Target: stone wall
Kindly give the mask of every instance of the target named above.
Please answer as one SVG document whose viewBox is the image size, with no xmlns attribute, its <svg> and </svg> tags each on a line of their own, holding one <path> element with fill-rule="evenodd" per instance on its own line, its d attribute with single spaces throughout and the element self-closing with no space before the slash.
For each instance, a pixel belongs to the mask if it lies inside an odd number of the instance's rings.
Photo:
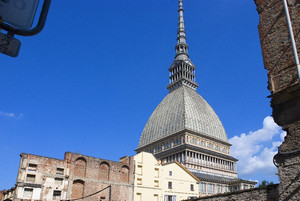
<svg viewBox="0 0 300 201">
<path fill-rule="evenodd" d="M 202 200 L 215 201 L 236 201 L 240 200 L 247 201 L 254 201 L 252 200 L 259 201 L 278 201 L 278 184 L 276 185 L 271 185 L 264 187 L 251 189 L 229 193 L 222 194 L 210 196 L 202 197 L 203 198 L 191 199 L 190 201 Z"/>
<path fill-rule="evenodd" d="M 268 87 L 271 93 L 271 106 L 273 110 L 273 116 L 276 123 L 281 126 L 287 133 L 284 141 L 280 147 L 278 153 L 274 158 L 277 164 L 280 181 L 279 190 L 279 200 L 300 200 L 300 113 L 300 87 L 289 33 L 288 29 L 286 16 L 282 0 L 255 0 L 260 17 L 259 26 L 258 25 L 263 57 L 264 65 L 267 70 L 269 83 Z M 298 52 L 300 48 L 300 0 L 287 0 Z"/>
</svg>

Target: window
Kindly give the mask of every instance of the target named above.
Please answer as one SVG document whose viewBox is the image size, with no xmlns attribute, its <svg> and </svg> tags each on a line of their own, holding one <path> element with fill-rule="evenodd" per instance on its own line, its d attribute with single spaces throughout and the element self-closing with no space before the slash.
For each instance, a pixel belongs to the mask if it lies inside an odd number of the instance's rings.
<svg viewBox="0 0 300 201">
<path fill-rule="evenodd" d="M 209 184 L 207 185 L 208 189 L 207 189 L 209 194 L 215 193 L 214 192 L 214 184 Z"/>
<path fill-rule="evenodd" d="M 158 180 L 154 180 L 154 187 L 159 187 L 159 181 Z"/>
<path fill-rule="evenodd" d="M 63 179 L 61 178 L 55 178 L 55 184 L 62 185 L 63 181 Z"/>
<path fill-rule="evenodd" d="M 229 192 L 229 187 L 227 186 L 224 187 L 224 192 Z"/>
<path fill-rule="evenodd" d="M 159 176 L 159 168 L 155 168 L 155 177 L 158 178 Z"/>
<path fill-rule="evenodd" d="M 208 143 L 207 146 L 209 148 L 213 148 L 213 145 L 210 143 Z"/>
<path fill-rule="evenodd" d="M 195 138 L 191 138 L 190 141 L 191 144 L 197 144 L 197 140 Z"/>
<path fill-rule="evenodd" d="M 137 168 L 137 173 L 138 175 L 142 175 L 142 165 L 138 165 Z"/>
<path fill-rule="evenodd" d="M 169 176 L 172 176 L 172 171 L 169 171 Z"/>
<path fill-rule="evenodd" d="M 203 194 L 206 194 L 206 184 L 202 182 L 199 184 L 199 192 Z"/>
<path fill-rule="evenodd" d="M 29 174 L 27 174 L 26 179 L 27 182 L 35 182 L 35 175 Z"/>
<path fill-rule="evenodd" d="M 142 185 L 142 178 L 137 178 L 137 185 Z"/>
<path fill-rule="evenodd" d="M 154 194 L 154 201 L 159 201 L 159 199 L 158 194 Z"/>
<path fill-rule="evenodd" d="M 171 142 L 166 142 L 168 143 L 164 144 L 164 149 L 167 149 L 171 147 Z"/>
<path fill-rule="evenodd" d="M 64 175 L 64 169 L 62 168 L 57 168 L 56 171 L 56 175 Z"/>
<path fill-rule="evenodd" d="M 142 194 L 141 193 L 137 193 L 137 201 L 141 201 L 142 199 Z"/>
<path fill-rule="evenodd" d="M 176 201 L 176 195 L 165 195 L 165 201 Z"/>
<path fill-rule="evenodd" d="M 168 189 L 172 189 L 172 182 L 168 182 Z"/>
<path fill-rule="evenodd" d="M 31 199 L 32 198 L 33 190 L 34 189 L 26 188 L 24 190 L 24 194 L 23 195 L 24 199 Z"/>
<path fill-rule="evenodd" d="M 199 144 L 201 146 L 205 146 L 207 144 L 203 141 L 200 141 Z"/>
<path fill-rule="evenodd" d="M 181 143 L 181 138 L 178 138 L 173 141 L 174 145 L 182 144 Z"/>
<path fill-rule="evenodd" d="M 29 164 L 28 167 L 28 171 L 32 172 L 36 172 L 37 168 L 37 165 L 35 164 Z"/>
<path fill-rule="evenodd" d="M 158 146 L 155 148 L 155 152 L 159 152 L 162 151 L 162 146 Z"/>
<path fill-rule="evenodd" d="M 53 193 L 53 200 L 60 200 L 61 196 L 61 191 L 54 190 Z"/>
<path fill-rule="evenodd" d="M 216 145 L 215 148 L 215 150 L 220 151 L 221 147 L 220 149 L 220 146 Z"/>
<path fill-rule="evenodd" d="M 194 191 L 194 185 L 192 184 L 190 184 L 190 190 L 193 191 Z"/>
<path fill-rule="evenodd" d="M 216 190 L 217 192 L 215 193 L 222 193 L 222 186 L 221 185 L 217 185 L 217 189 Z"/>
<path fill-rule="evenodd" d="M 224 147 L 222 150 L 223 153 L 227 153 L 227 151 Z"/>
</svg>

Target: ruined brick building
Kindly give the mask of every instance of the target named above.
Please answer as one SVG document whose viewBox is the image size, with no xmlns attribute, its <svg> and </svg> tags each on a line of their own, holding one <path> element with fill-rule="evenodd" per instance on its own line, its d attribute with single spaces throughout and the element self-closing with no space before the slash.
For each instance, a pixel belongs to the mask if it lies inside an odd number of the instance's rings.
<svg viewBox="0 0 300 201">
<path fill-rule="evenodd" d="M 65 200 L 76 199 L 92 195 L 85 199 L 89 200 L 101 201 L 108 200 L 111 194 L 111 201 L 129 201 L 133 200 L 133 186 L 134 180 L 133 176 L 134 166 L 133 158 L 125 157 L 120 159 L 120 162 L 116 162 L 69 152 L 66 152 L 63 160 L 23 153 L 21 155 L 21 159 L 15 189 L 11 198 L 7 198 L 7 200 Z"/>
</svg>

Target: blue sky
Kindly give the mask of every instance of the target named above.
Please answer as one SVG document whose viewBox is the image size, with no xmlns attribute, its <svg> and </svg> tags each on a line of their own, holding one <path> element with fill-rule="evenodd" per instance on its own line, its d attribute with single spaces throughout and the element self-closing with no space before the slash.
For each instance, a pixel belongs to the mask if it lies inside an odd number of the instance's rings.
<svg viewBox="0 0 300 201">
<path fill-rule="evenodd" d="M 134 155 L 143 128 L 154 109 L 167 94 L 168 69 L 174 59 L 177 27 L 177 0 L 97 0 L 83 1 L 66 0 L 52 2 L 45 28 L 40 34 L 32 37 L 15 36 L 22 42 L 19 58 L 12 58 L 1 54 L 0 81 L 0 137 L 1 141 L 0 152 L 0 190 L 12 187 L 15 183 L 20 159 L 19 154 L 23 152 L 63 159 L 64 152 L 70 151 L 101 158 L 116 160 L 125 155 Z M 244 179 L 277 181 L 276 168 L 270 165 L 270 161 L 282 139 L 282 131 L 273 123 L 268 95 L 267 84 L 267 74 L 263 64 L 257 27 L 259 19 L 253 0 L 236 1 L 232 0 L 184 0 L 185 21 L 190 58 L 196 66 L 196 78 L 199 85 L 198 91 L 214 109 L 222 121 L 229 139 L 233 142 L 232 153 L 235 157 L 246 148 L 252 150 L 241 156 L 239 164 L 239 177 Z M 245 170 L 245 164 L 251 164 L 252 170 Z M 257 133 L 262 133 L 268 136 L 262 139 Z M 245 142 L 247 146 L 237 146 Z"/>
</svg>

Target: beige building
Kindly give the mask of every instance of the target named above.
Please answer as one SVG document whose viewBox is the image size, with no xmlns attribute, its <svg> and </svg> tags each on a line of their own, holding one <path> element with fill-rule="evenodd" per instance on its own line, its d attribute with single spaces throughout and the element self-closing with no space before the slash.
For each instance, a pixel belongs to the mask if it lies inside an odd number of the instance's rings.
<svg viewBox="0 0 300 201">
<path fill-rule="evenodd" d="M 192 174 L 182 165 L 175 161 L 171 163 L 166 164 L 162 164 L 150 153 L 142 152 L 134 156 L 135 166 L 134 196 L 134 201 L 147 201 L 151 200 L 158 201 L 178 201 L 193 197 L 198 197 L 198 190 L 199 180 Z"/>
</svg>

